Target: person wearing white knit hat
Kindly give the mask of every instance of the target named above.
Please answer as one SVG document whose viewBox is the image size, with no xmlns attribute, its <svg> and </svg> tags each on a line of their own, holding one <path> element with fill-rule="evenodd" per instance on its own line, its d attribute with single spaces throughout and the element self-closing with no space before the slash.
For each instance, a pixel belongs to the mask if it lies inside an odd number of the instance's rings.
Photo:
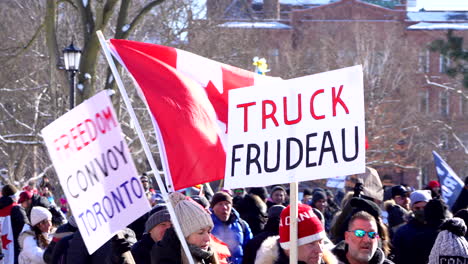
<svg viewBox="0 0 468 264">
<path fill-rule="evenodd" d="M 50 235 L 52 226 L 52 215 L 49 210 L 43 207 L 37 206 L 32 208 L 30 217 L 31 225 L 25 225 L 22 232 L 19 237 L 19 244 L 22 249 L 19 255 L 18 260 L 18 264 L 34 264 L 45 263 L 43 259 L 44 250 L 46 249 L 49 244 L 51 239 Z"/>
<path fill-rule="evenodd" d="M 209 212 L 199 204 L 190 198 L 178 192 L 169 194 L 169 200 L 173 207 L 182 232 L 188 244 L 194 263 L 201 263 L 210 264 L 219 263 L 220 252 L 215 252 L 219 247 L 218 243 L 211 235 L 211 231 L 213 227 L 213 223 Z M 183 251 L 179 240 L 173 228 L 166 229 L 166 231 L 162 240 L 157 242 L 152 248 L 151 257 L 151 263 L 160 263 L 183 264 L 188 263 L 188 259 Z M 228 256 L 230 252 L 225 252 Z"/>
</svg>

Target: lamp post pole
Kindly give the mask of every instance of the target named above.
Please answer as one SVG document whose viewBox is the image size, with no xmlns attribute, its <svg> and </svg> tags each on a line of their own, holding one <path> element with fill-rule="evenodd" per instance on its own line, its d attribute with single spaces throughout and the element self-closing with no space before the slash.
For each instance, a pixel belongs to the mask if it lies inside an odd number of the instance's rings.
<svg viewBox="0 0 468 264">
<path fill-rule="evenodd" d="M 74 71 L 70 71 L 70 97 L 69 95 L 70 101 L 70 109 L 73 109 L 75 105 L 75 78 L 76 72 Z"/>
<path fill-rule="evenodd" d="M 70 109 L 73 109 L 75 105 L 75 87 L 76 85 L 75 80 L 76 72 L 78 72 L 80 62 L 81 54 L 81 50 L 77 48 L 73 45 L 73 40 L 72 42 L 68 47 L 63 50 L 64 62 L 65 66 L 65 70 L 70 73 L 70 97 L 69 95 L 70 103 Z"/>
</svg>

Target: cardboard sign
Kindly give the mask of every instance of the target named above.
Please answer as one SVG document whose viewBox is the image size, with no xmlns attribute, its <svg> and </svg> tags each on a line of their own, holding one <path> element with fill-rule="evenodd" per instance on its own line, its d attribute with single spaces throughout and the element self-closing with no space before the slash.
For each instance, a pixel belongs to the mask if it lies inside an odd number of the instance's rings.
<svg viewBox="0 0 468 264">
<path fill-rule="evenodd" d="M 122 132 L 107 92 L 102 91 L 64 115 L 43 129 L 42 134 L 61 184 L 89 253 L 91 254 L 106 242 L 118 231 L 122 229 L 139 217 L 151 209 L 139 178 L 127 145 L 122 136 Z"/>
<path fill-rule="evenodd" d="M 272 84 L 231 90 L 229 92 L 228 141 L 225 180 L 225 188 L 252 187 L 320 179 L 360 173 L 365 172 L 365 133 L 363 75 L 361 65 L 285 81 L 279 81 Z"/>
</svg>

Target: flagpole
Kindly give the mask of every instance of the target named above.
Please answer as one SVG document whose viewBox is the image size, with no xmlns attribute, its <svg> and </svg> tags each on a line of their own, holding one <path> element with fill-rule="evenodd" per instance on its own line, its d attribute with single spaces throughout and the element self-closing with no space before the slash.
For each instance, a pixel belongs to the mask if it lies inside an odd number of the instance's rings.
<svg viewBox="0 0 468 264">
<path fill-rule="evenodd" d="M 157 167 L 151 153 L 149 146 L 143 133 L 139 122 L 136 116 L 129 98 L 119 74 L 110 53 L 110 49 L 101 31 L 96 31 L 96 32 L 106 59 L 113 74 L 123 100 L 126 106 L 131 118 L 134 122 L 135 126 L 138 136 L 141 141 L 143 149 L 153 171 L 158 172 Z M 183 249 L 185 253 L 190 264 L 194 264 L 187 242 L 184 237 L 178 220 L 173 207 L 169 200 L 168 194 L 162 181 L 158 173 L 158 177 L 155 177 L 158 185 L 161 191 L 163 197 L 166 202 L 168 210 L 170 214 L 171 220 L 179 239 Z M 166 169 L 163 165 L 163 171 L 166 175 Z M 161 157 L 162 159 L 165 157 Z"/>
<path fill-rule="evenodd" d="M 297 233 L 298 229 L 298 181 L 294 181 L 290 183 L 290 240 L 289 263 L 297 263 L 298 253 L 297 241 L 298 237 Z"/>
</svg>

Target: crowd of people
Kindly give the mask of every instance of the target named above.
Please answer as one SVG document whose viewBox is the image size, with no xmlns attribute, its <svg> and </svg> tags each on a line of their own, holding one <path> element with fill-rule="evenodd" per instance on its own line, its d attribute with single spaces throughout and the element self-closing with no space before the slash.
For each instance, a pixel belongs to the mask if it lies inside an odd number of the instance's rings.
<svg viewBox="0 0 468 264">
<path fill-rule="evenodd" d="M 167 201 L 151 187 L 150 177 L 142 175 L 140 179 L 153 208 L 93 253 L 89 254 L 73 216 L 56 205 L 48 186 L 42 180 L 41 191 L 36 191 L 34 184 L 26 186 L 21 192 L 11 184 L 3 186 L 0 199 L 0 212 L 4 218 L 9 215 L 10 223 L 13 236 L 12 242 L 2 237 L 2 248 L 6 249 L 7 243 L 14 243 L 14 256 L 3 256 L 3 263 L 27 264 L 42 263 L 130 263 L 185 264 L 192 258 L 194 263 L 269 264 L 289 263 L 289 256 L 292 245 L 290 238 L 291 209 L 289 205 L 289 190 L 284 186 L 258 187 L 246 189 L 221 190 L 213 194 L 198 188 L 193 191 L 171 193 Z M 396 185 L 381 190 L 385 195 L 377 196 L 365 189 L 359 180 L 351 190 L 319 188 L 312 189 L 301 188 L 301 198 L 298 202 L 297 255 L 298 263 L 317 263 L 382 264 L 386 263 L 409 264 L 433 264 L 468 263 L 467 223 L 468 219 L 468 176 L 464 188 L 452 208 L 448 207 L 441 198 L 440 185 L 437 181 L 430 181 L 425 189 L 416 190 L 404 185 Z M 169 202 L 174 210 L 182 233 L 190 254 L 185 254 L 167 207 Z"/>
</svg>

